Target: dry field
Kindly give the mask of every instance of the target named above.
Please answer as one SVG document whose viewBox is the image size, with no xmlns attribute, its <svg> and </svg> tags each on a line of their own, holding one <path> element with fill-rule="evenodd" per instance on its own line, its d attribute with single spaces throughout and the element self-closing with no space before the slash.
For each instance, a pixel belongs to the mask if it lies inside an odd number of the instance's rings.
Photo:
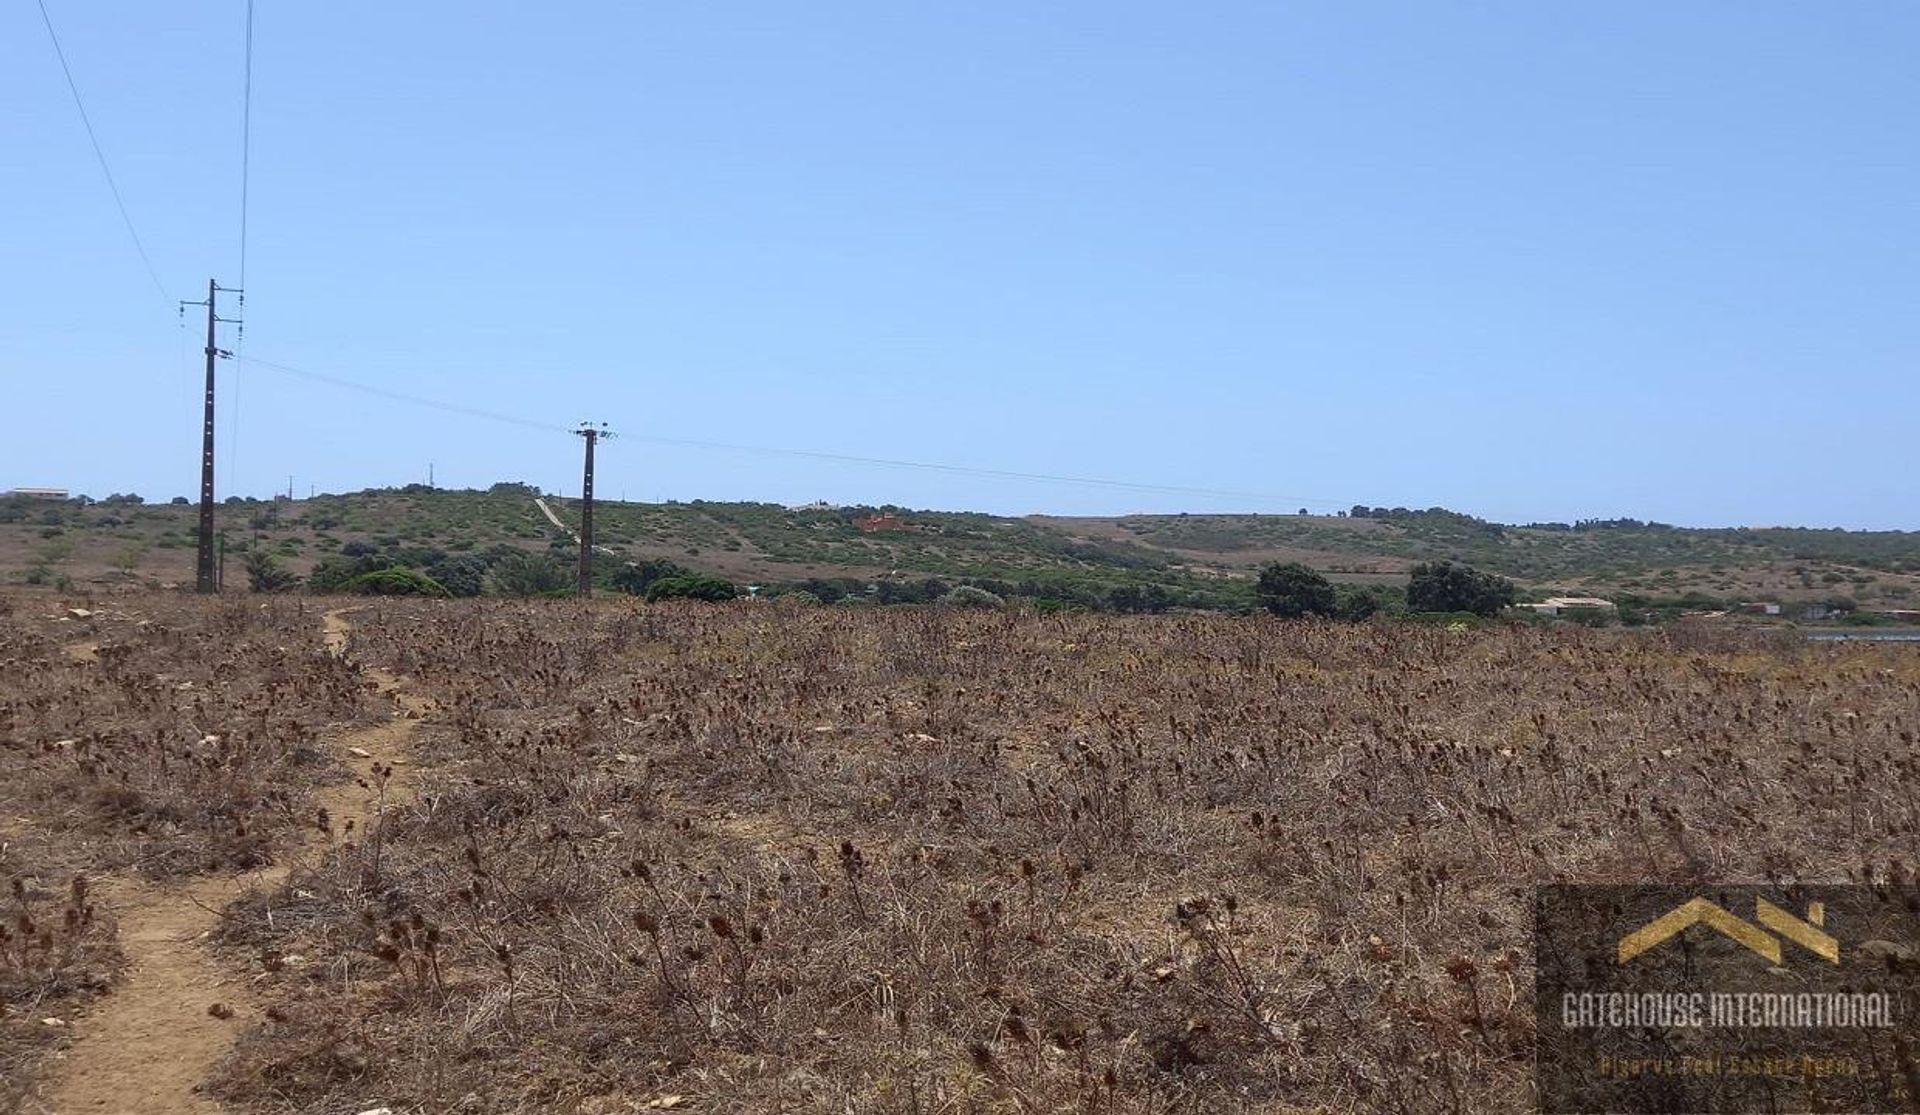
<svg viewBox="0 0 1920 1115">
<path fill-rule="evenodd" d="M 1221 617 L 1100 617 L 702 605 L 211 601 L 155 593 L 76 620 L 54 596 L 0 597 L 0 884 L 11 885 L 0 951 L 0 1104 L 37 1112 L 165 1058 L 198 1105 L 264 1112 L 1079 1112 L 1520 1111 L 1532 1108 L 1531 898 L 1534 883 L 1899 878 L 1920 858 L 1920 657 L 1902 645 L 1812 645 L 1682 627 L 1654 633 L 1331 626 Z M 153 934 L 155 912 L 185 892 L 207 911 L 192 933 Z M 343 605 L 344 656 L 328 653 L 321 612 Z"/>
</svg>

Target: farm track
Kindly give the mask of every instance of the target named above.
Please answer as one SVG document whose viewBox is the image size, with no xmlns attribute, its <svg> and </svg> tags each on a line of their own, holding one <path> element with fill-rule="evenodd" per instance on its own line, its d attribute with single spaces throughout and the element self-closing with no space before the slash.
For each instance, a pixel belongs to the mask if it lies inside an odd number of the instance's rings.
<svg viewBox="0 0 1920 1115">
<path fill-rule="evenodd" d="M 96 891 L 101 908 L 115 917 L 130 966 L 123 982 L 76 1026 L 76 1039 L 43 1110 L 59 1115 L 93 1112 L 220 1112 L 223 1107 L 199 1091 L 246 1026 L 261 1016 L 244 974 L 234 970 L 204 947 L 227 905 L 251 891 L 280 885 L 295 862 L 325 855 L 331 839 L 316 828 L 306 829 L 276 864 L 248 872 L 164 884 L 120 877 L 102 880 Z M 369 767 L 405 764 L 410 738 L 432 703 L 404 690 L 402 679 L 377 668 L 362 670 L 395 705 L 391 720 L 339 734 L 334 744 L 357 779 L 322 788 L 314 795 L 316 805 L 327 810 L 336 833 L 364 833 L 384 804 L 406 799 L 410 786 L 397 771 L 381 796 L 370 789 Z M 351 628 L 342 608 L 324 614 L 324 644 L 337 657 L 346 654 Z"/>
</svg>

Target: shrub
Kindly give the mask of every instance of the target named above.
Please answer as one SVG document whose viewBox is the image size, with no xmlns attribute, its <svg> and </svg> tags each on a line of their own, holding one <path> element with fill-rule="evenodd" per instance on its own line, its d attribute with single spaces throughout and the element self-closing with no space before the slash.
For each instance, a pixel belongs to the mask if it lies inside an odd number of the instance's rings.
<svg viewBox="0 0 1920 1115">
<path fill-rule="evenodd" d="M 652 582 L 645 591 L 645 599 L 651 602 L 665 599 L 682 598 L 715 601 L 731 600 L 738 595 L 737 588 L 730 582 L 719 578 L 702 575 L 685 575 L 660 578 Z"/>
<path fill-rule="evenodd" d="M 308 575 L 308 587 L 311 592 L 323 594 L 344 591 L 348 582 L 362 575 L 391 567 L 391 561 L 374 555 L 364 555 L 359 557 L 333 556 L 321 560 Z"/>
<path fill-rule="evenodd" d="M 953 589 L 940 598 L 938 602 L 941 606 L 976 609 L 999 609 L 1005 606 L 1004 598 L 978 587 L 962 585 Z"/>
<path fill-rule="evenodd" d="M 447 589 L 436 581 L 417 570 L 395 566 L 360 575 L 351 579 L 342 586 L 344 592 L 364 595 L 447 597 L 451 595 Z"/>
<path fill-rule="evenodd" d="M 1407 590 L 1408 609 L 1418 612 L 1466 612 L 1481 616 L 1492 616 L 1513 603 L 1516 593 L 1515 586 L 1505 578 L 1446 561 L 1416 565 L 1410 572 Z"/>
<path fill-rule="evenodd" d="M 298 578 L 282 566 L 272 553 L 265 550 L 251 550 L 246 555 L 244 565 L 250 588 L 254 593 L 272 593 L 290 590 L 298 584 Z"/>
<path fill-rule="evenodd" d="M 523 598 L 564 592 L 571 584 L 566 566 L 554 555 L 517 552 L 503 558 L 493 566 L 489 579 L 492 589 L 498 594 Z"/>
<path fill-rule="evenodd" d="M 1269 563 L 1259 575 L 1257 590 L 1262 605 L 1271 613 L 1282 618 L 1299 618 L 1311 616 L 1329 616 L 1334 614 L 1337 602 L 1334 587 L 1326 578 L 1302 563 Z"/>
<path fill-rule="evenodd" d="M 1378 593 L 1370 589 L 1359 588 L 1345 590 L 1340 593 L 1335 613 L 1340 619 L 1350 622 L 1361 622 L 1371 617 L 1382 609 L 1382 602 Z"/>
<path fill-rule="evenodd" d="M 443 557 L 424 566 L 426 574 L 446 588 L 451 595 L 457 597 L 471 597 L 481 595 L 485 587 L 489 564 L 483 559 L 476 556 Z"/>
<path fill-rule="evenodd" d="M 612 586 L 619 591 L 638 596 L 645 596 L 651 585 L 656 581 L 671 577 L 683 577 L 691 575 L 691 571 L 667 559 L 648 559 L 638 562 L 629 562 L 616 571 L 610 579 Z"/>
</svg>

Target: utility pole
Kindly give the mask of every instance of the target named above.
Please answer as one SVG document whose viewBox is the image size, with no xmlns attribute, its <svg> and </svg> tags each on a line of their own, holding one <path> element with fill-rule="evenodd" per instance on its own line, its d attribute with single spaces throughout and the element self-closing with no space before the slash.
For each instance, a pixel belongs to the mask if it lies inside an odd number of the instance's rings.
<svg viewBox="0 0 1920 1115">
<path fill-rule="evenodd" d="M 216 346 L 216 323 L 239 323 L 239 319 L 220 318 L 217 314 L 217 294 L 223 291 L 241 296 L 240 303 L 244 305 L 244 293 L 236 288 L 221 288 L 210 278 L 208 296 L 205 302 L 180 302 L 182 316 L 187 305 L 205 306 L 207 310 L 205 357 L 205 386 L 196 586 L 197 593 L 208 594 L 219 592 L 221 579 L 216 552 L 214 528 L 214 497 L 216 362 L 220 357 L 230 357 L 231 353 Z"/>
<path fill-rule="evenodd" d="M 601 438 L 610 438 L 615 435 L 602 422 L 598 427 L 583 421 L 575 432 L 585 440 L 581 526 L 579 539 L 580 551 L 577 593 L 582 598 L 590 596 L 593 546 L 593 501 L 594 453 L 597 441 Z"/>
</svg>

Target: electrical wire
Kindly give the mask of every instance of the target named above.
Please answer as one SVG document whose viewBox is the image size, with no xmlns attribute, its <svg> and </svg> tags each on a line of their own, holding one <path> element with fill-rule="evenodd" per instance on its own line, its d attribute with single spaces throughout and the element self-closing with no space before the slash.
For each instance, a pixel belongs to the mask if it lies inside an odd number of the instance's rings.
<svg viewBox="0 0 1920 1115">
<path fill-rule="evenodd" d="M 1105 478 L 1030 472 L 986 467 L 896 459 L 778 447 L 760 446 L 653 435 L 622 433 L 624 440 L 704 450 L 809 459 L 877 467 L 908 469 L 999 479 L 1086 486 L 1142 492 L 1256 501 L 1273 506 L 1305 504 L 1344 507 L 1355 501 L 1350 501 L 1202 487 L 1156 484 Z M 574 434 L 574 428 L 388 389 L 253 356 L 235 357 L 237 361 L 299 378 L 440 411 L 512 425 L 547 433 Z"/>
<path fill-rule="evenodd" d="M 291 376 L 427 408 L 552 433 L 572 434 L 571 428 L 469 406 L 447 402 L 367 384 L 254 356 L 237 354 L 235 358 L 238 363 L 270 370 Z"/>
<path fill-rule="evenodd" d="M 239 247 L 239 284 L 243 292 L 246 286 L 250 173 L 250 135 L 254 29 L 254 1 L 248 0 L 246 9 L 243 94 Z"/>
<path fill-rule="evenodd" d="M 39 10 L 88 138 L 135 249 L 156 289 L 167 302 L 174 302 L 152 263 L 137 231 L 90 119 L 44 0 L 38 0 Z"/>
<path fill-rule="evenodd" d="M 254 28 L 254 0 L 247 0 L 245 21 L 240 203 L 239 212 L 239 302 L 242 321 L 236 328 L 235 352 L 243 352 L 245 335 L 244 314 L 247 263 L 249 194 L 250 190 L 250 134 Z M 229 427 L 226 452 L 222 458 L 227 487 L 231 487 L 236 469 L 242 378 L 237 374 L 232 377 L 227 410 Z"/>
</svg>

